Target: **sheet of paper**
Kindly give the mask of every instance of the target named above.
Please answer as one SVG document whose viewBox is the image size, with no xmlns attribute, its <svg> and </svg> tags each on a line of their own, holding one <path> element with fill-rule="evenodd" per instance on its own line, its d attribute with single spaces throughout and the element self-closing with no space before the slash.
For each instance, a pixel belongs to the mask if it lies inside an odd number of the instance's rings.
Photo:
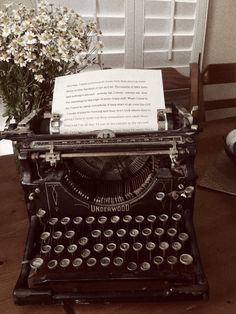
<svg viewBox="0 0 236 314">
<path fill-rule="evenodd" d="M 86 132 L 109 129 L 115 132 L 150 131 L 158 130 L 157 119 L 157 109 L 161 109 L 165 108 L 162 78 L 161 70 L 112 69 L 114 70 L 101 70 L 90 72 L 79 73 L 74 75 L 65 76 L 56 78 L 53 99 L 52 112 L 60 114 L 61 120 L 60 133 L 62 134 Z"/>
</svg>

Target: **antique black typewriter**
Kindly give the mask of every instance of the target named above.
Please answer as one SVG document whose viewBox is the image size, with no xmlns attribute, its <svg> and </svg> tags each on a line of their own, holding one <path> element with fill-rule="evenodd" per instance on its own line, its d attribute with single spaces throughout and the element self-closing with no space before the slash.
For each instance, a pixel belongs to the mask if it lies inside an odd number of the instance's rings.
<svg viewBox="0 0 236 314">
<path fill-rule="evenodd" d="M 35 111 L 13 128 L 1 133 L 1 137 L 16 141 L 18 146 L 22 183 L 26 201 L 30 225 L 20 275 L 14 290 L 14 299 L 17 304 L 74 302 L 78 303 L 147 300 L 172 300 L 194 298 L 199 299 L 208 297 L 208 285 L 201 264 L 193 223 L 193 212 L 196 175 L 194 171 L 195 145 L 195 135 L 198 130 L 197 122 L 185 108 L 175 105 L 170 105 L 157 113 L 158 131 L 146 133 L 122 133 L 116 134 L 108 130 L 93 133 L 73 135 L 63 135 L 59 133 L 60 126 L 58 117 L 41 111 Z M 55 132 L 48 134 L 49 122 Z"/>
</svg>

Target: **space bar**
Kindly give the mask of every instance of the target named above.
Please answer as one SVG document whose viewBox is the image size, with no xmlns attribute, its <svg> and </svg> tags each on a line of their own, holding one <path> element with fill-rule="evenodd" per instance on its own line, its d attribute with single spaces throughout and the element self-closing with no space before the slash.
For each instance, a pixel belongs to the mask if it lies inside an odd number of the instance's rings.
<svg viewBox="0 0 236 314">
<path fill-rule="evenodd" d="M 187 282 L 193 279 L 190 274 L 182 273 L 175 273 L 167 271 L 161 272 L 153 272 L 149 271 L 148 273 L 119 273 L 107 273 L 95 272 L 61 273 L 52 273 L 39 277 L 33 279 L 33 283 L 36 285 L 42 285 L 50 283 L 70 283 L 82 281 L 99 281 L 120 280 L 144 279 L 153 280 L 151 279 L 157 280 L 157 279 L 161 280 L 165 280 Z"/>
</svg>

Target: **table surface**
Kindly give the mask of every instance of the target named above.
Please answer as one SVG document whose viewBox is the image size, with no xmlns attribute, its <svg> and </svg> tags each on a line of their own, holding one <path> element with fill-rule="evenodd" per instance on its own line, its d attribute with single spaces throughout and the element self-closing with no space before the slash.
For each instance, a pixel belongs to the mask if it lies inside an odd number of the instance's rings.
<svg viewBox="0 0 236 314">
<path fill-rule="evenodd" d="M 203 266 L 210 285 L 210 297 L 208 301 L 167 302 L 157 303 L 124 303 L 106 304 L 72 305 L 67 308 L 57 305 L 15 306 L 12 299 L 12 292 L 19 273 L 20 267 L 28 225 L 27 217 L 23 195 L 16 169 L 14 158 L 9 156 L 2 156 L 0 160 L 0 283 L 0 312 L 10 314 L 32 313 L 37 314 L 46 313 L 55 314 L 65 313 L 69 314 L 86 313 L 120 313 L 124 314 L 141 313 L 157 314 L 161 313 L 172 314 L 194 313 L 201 314 L 217 314 L 226 313 L 231 314 L 236 313 L 236 252 L 234 240 L 236 239 L 236 197 L 202 188 L 197 187 L 195 205 L 194 220 Z M 215 160 L 218 154 L 223 148 L 223 136 L 230 130 L 236 127 L 236 119 L 227 119 L 206 123 L 203 131 L 197 136 L 198 152 L 196 160 L 196 171 L 199 177 L 203 175 L 207 166 Z"/>
</svg>

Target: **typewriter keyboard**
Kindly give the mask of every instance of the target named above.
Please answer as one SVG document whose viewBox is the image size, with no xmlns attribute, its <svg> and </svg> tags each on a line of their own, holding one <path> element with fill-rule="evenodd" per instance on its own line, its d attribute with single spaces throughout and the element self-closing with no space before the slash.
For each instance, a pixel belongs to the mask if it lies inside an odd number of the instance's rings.
<svg viewBox="0 0 236 314">
<path fill-rule="evenodd" d="M 72 218 L 68 217 L 57 218 L 53 217 L 46 221 L 40 218 L 42 227 L 39 244 L 38 251 L 35 257 L 30 261 L 30 265 L 33 271 L 40 275 L 48 273 L 76 272 L 83 279 L 87 274 L 96 272 L 112 278 L 123 276 L 146 277 L 150 274 L 159 276 L 161 273 L 184 274 L 187 279 L 193 279 L 188 277 L 194 264 L 194 259 L 191 253 L 190 236 L 186 231 L 184 225 L 184 220 L 181 214 L 176 212 L 170 215 L 165 214 L 155 215 L 139 215 L 135 216 L 127 215 L 100 216 L 76 217 Z"/>
</svg>

